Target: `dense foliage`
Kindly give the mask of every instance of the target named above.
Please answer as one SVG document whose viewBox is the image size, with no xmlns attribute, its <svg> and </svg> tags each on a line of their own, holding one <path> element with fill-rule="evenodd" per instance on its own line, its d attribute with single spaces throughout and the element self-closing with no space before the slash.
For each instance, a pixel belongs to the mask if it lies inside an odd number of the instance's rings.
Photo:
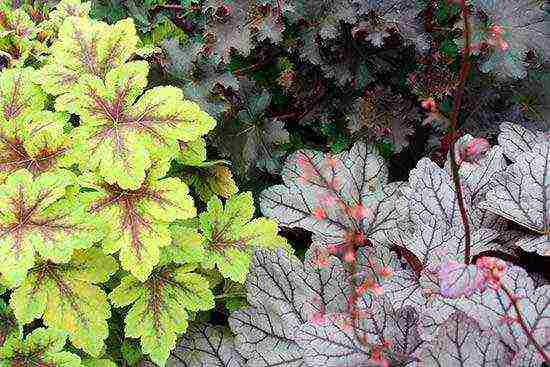
<svg viewBox="0 0 550 367">
<path fill-rule="evenodd" d="M 550 364 L 550 7 L 542 0 L 91 0 L 0 0 L 0 366 L 165 366 L 205 367 L 406 366 L 539 367 Z"/>
</svg>

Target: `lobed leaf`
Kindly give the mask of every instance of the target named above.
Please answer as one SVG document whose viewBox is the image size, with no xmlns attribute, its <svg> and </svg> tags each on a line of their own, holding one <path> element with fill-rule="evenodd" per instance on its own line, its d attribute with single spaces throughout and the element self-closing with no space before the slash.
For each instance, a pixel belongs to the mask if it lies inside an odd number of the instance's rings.
<svg viewBox="0 0 550 367">
<path fill-rule="evenodd" d="M 288 248 L 288 244 L 284 238 L 278 235 L 277 222 L 264 218 L 252 219 L 255 209 L 252 194 L 248 192 L 234 195 L 227 200 L 224 206 L 218 197 L 212 197 L 208 203 L 206 212 L 200 214 L 200 226 L 204 239 L 204 245 L 206 249 L 206 256 L 202 263 L 203 267 L 210 269 L 217 267 L 222 275 L 236 282 L 243 283 L 248 272 L 254 250 L 258 248 L 276 249 L 281 248 Z"/>
<path fill-rule="evenodd" d="M 39 365 L 58 367 L 81 367 L 81 359 L 75 354 L 65 350 L 64 348 L 66 340 L 66 333 L 50 328 L 37 328 L 23 340 L 19 339 L 0 349 L 0 366 L 22 366 L 29 367 Z"/>
<path fill-rule="evenodd" d="M 207 324 L 200 324 L 192 326 L 172 353 L 167 365 L 177 367 L 240 367 L 244 366 L 245 361 L 236 350 L 235 343 L 230 332 L 221 326 L 215 326 Z"/>
<path fill-rule="evenodd" d="M 124 277 L 118 287 L 113 290 L 109 297 L 116 307 L 132 305 L 125 318 L 125 335 L 134 338 L 140 338 L 143 352 L 149 355 L 154 362 L 160 365 L 165 365 L 171 350 L 175 348 L 177 335 L 187 331 L 189 312 L 204 311 L 214 307 L 214 298 L 207 279 L 200 275 L 192 272 L 194 267 L 165 264 L 156 268 L 144 282 L 131 275 Z"/>
<path fill-rule="evenodd" d="M 68 333 L 71 343 L 75 346 L 82 349 L 93 356 L 100 356 L 104 347 L 103 341 L 108 337 L 108 327 L 107 320 L 111 315 L 110 306 L 105 293 L 97 284 L 106 282 L 109 278 L 118 268 L 116 261 L 111 257 L 103 254 L 100 250 L 94 248 L 84 251 L 76 251 L 70 263 L 56 264 L 49 261 L 38 262 L 21 285 L 14 290 L 10 299 L 10 304 L 20 324 L 27 324 L 41 317 L 45 325 Z"/>
<path fill-rule="evenodd" d="M 68 171 L 61 171 L 53 173 L 47 172 L 35 178 L 29 171 L 22 169 L 11 174 L 0 187 L 0 261 L 3 265 L 2 272 L 8 285 L 16 285 L 23 280 L 28 269 L 32 267 L 38 254 L 44 259 L 56 262 L 66 262 L 70 259 L 74 249 L 87 248 L 103 237 L 103 229 L 100 223 L 90 219 L 86 213 L 85 206 L 79 195 L 68 197 L 67 190 L 76 183 L 75 175 Z"/>
<path fill-rule="evenodd" d="M 165 176 L 168 169 L 168 162 L 159 162 L 156 166 L 147 171 L 147 176 L 141 186 L 136 190 L 125 190 L 116 185 L 111 185 L 94 175 L 84 175 L 81 179 L 82 186 L 96 190 L 85 195 L 87 203 L 87 214 L 105 224 L 108 229 L 107 234 L 102 243 L 103 249 L 108 253 L 114 253 L 119 252 L 119 259 L 123 268 L 142 281 L 145 281 L 160 258 L 160 248 L 167 246 L 171 243 L 169 224 L 177 219 L 186 219 L 196 216 L 196 211 L 188 187 L 177 178 L 161 178 Z"/>
</svg>

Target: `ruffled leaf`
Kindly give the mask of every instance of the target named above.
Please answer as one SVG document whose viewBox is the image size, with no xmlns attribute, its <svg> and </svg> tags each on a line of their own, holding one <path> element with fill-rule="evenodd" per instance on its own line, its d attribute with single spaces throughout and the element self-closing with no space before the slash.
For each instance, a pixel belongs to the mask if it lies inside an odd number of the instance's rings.
<svg viewBox="0 0 550 367">
<path fill-rule="evenodd" d="M 0 126 L 0 183 L 11 173 L 23 167 L 36 176 L 43 172 L 60 167 L 70 167 L 72 163 L 67 154 L 70 149 L 70 141 L 68 136 L 64 133 L 64 129 L 68 123 L 69 115 L 47 111 L 34 112 L 25 122 Z"/>
<path fill-rule="evenodd" d="M 3 265 L 2 272 L 9 284 L 14 285 L 20 282 L 24 277 L 27 270 L 34 264 L 36 256 L 39 255 L 44 259 L 56 262 L 65 262 L 69 260 L 74 249 L 86 248 L 102 238 L 103 234 L 102 226 L 96 220 L 90 220 L 80 196 L 68 197 L 66 193 L 69 187 L 77 181 L 70 171 L 60 171 L 56 173 L 46 172 L 35 178 L 28 170 L 23 169 L 12 173 L 0 187 L 0 261 Z"/>
<path fill-rule="evenodd" d="M 118 268 L 116 261 L 111 257 L 103 254 L 100 250 L 93 248 L 88 250 L 76 252 L 71 262 L 62 264 L 55 264 L 51 262 L 40 262 L 32 269 L 27 277 L 19 287 L 15 289 L 10 299 L 10 304 L 18 320 L 23 324 L 27 324 L 41 317 L 45 325 L 67 332 L 70 340 L 73 345 L 84 350 L 93 356 L 99 356 L 104 346 L 103 341 L 108 337 L 108 329 L 107 320 L 111 315 L 110 306 L 105 293 L 97 284 L 106 282 L 109 278 Z"/>
<path fill-rule="evenodd" d="M 66 341 L 66 333 L 61 331 L 49 328 L 48 329 L 38 328 L 31 333 L 23 340 L 17 340 L 11 343 L 0 350 L 0 365 L 5 366 L 15 366 L 28 367 L 40 365 L 44 366 L 61 367 L 81 367 L 81 359 L 75 354 L 65 350 L 64 348 Z"/>
<path fill-rule="evenodd" d="M 326 312 L 343 312 L 347 306 L 347 295 L 350 289 L 342 263 L 334 257 L 321 258 L 318 251 L 310 249 L 306 255 L 306 261 L 303 265 L 299 260 L 280 251 L 277 254 L 262 250 L 256 252 L 250 274 L 246 283 L 248 301 L 253 306 L 233 313 L 228 321 L 236 337 L 237 348 L 242 355 L 249 360 L 249 365 L 268 366 L 286 365 L 298 367 L 304 365 L 300 348 L 296 345 L 295 332 L 299 326 L 309 321 L 324 319 Z"/>
<path fill-rule="evenodd" d="M 103 223 L 109 228 L 106 236 L 102 243 L 103 249 L 108 253 L 114 253 L 119 252 L 119 257 L 122 267 L 127 270 L 140 280 L 145 281 L 160 258 L 160 248 L 169 245 L 171 241 L 169 224 L 177 219 L 187 219 L 196 216 L 196 210 L 187 186 L 177 178 L 160 178 L 165 176 L 168 169 L 167 162 L 161 162 L 155 167 L 149 170 L 146 178 L 142 185 L 136 190 L 125 190 L 115 185 L 111 185 L 92 175 L 81 177 L 82 186 L 96 190 L 85 195 L 89 204 L 87 208 L 90 215 Z"/>
<path fill-rule="evenodd" d="M 71 92 L 57 99 L 56 108 L 80 115 L 81 125 L 74 130 L 74 156 L 80 161 L 81 167 L 92 170 L 96 170 L 111 184 L 116 184 L 125 189 L 138 189 L 144 179 L 146 169 L 150 167 L 153 154 L 171 157 L 175 154 L 177 147 L 177 140 L 192 141 L 205 134 L 215 126 L 214 119 L 202 111 L 195 103 L 184 101 L 182 91 L 174 87 L 158 87 L 148 90 L 138 99 L 147 83 L 148 66 L 146 62 L 132 62 L 107 72 L 104 82 L 96 76 L 84 75 L 79 84 L 73 87 Z"/>
<path fill-rule="evenodd" d="M 245 361 L 236 350 L 235 343 L 233 337 L 229 331 L 222 327 L 205 324 L 201 324 L 192 326 L 173 352 L 168 363 L 170 366 L 181 367 L 202 367 L 206 366 L 213 367 L 241 367 L 245 365 Z"/>
<path fill-rule="evenodd" d="M 400 196 L 399 183 L 385 185 L 387 181 L 387 168 L 382 158 L 362 143 L 357 143 L 350 151 L 333 156 L 313 151 L 301 151 L 289 157 L 282 173 L 284 185 L 274 186 L 262 192 L 260 206 L 263 214 L 278 220 L 281 225 L 292 228 L 302 228 L 313 232 L 315 241 L 329 246 L 333 246 L 339 251 L 344 252 L 350 245 L 362 243 L 367 239 L 374 241 L 383 238 L 382 233 L 392 227 L 399 216 L 394 204 L 396 199 Z"/>
<path fill-rule="evenodd" d="M 71 16 L 67 18 L 60 28 L 58 38 L 50 48 L 51 54 L 46 65 L 40 71 L 40 83 L 46 92 L 57 96 L 71 91 L 77 84 L 81 77 L 94 78 L 105 82 L 108 72 L 115 68 L 125 64 L 136 50 L 139 41 L 132 18 L 122 20 L 113 25 L 109 25 L 105 23 L 92 20 L 88 18 Z"/>
<path fill-rule="evenodd" d="M 205 268 L 211 269 L 215 266 L 219 269 L 222 275 L 236 282 L 244 283 L 249 268 L 254 250 L 258 248 L 267 248 L 271 249 L 288 248 L 288 244 L 284 238 L 278 235 L 277 222 L 264 218 L 253 219 L 254 210 L 254 201 L 251 193 L 242 193 L 233 196 L 226 201 L 225 207 L 217 197 L 212 197 L 208 203 L 207 211 L 200 215 L 200 227 L 205 239 L 206 257 L 202 263 Z"/>
<path fill-rule="evenodd" d="M 131 275 L 123 278 L 119 286 L 110 294 L 110 298 L 116 307 L 131 306 L 125 319 L 125 335 L 132 338 L 140 338 L 143 352 L 149 355 L 154 362 L 160 365 L 164 365 L 176 343 L 177 336 L 186 331 L 190 312 L 203 311 L 208 310 L 214 307 L 214 298 L 207 279 L 200 275 L 192 272 L 193 267 L 165 264 L 155 269 L 143 283 Z"/>
<path fill-rule="evenodd" d="M 447 366 L 452 367 L 456 366 L 495 367 L 509 365 L 510 361 L 509 354 L 503 344 L 499 342 L 496 335 L 482 331 L 476 321 L 461 313 L 455 313 L 443 324 L 433 344 L 427 344 L 421 354 L 419 366 L 431 367 L 432 366 Z"/>
<path fill-rule="evenodd" d="M 21 126 L 32 113 L 40 111 L 44 108 L 45 100 L 45 95 L 41 90 L 34 82 L 35 70 L 31 68 L 17 68 L 3 70 L 0 74 L 0 125 L 4 128 L 14 128 L 17 126 Z"/>
</svg>

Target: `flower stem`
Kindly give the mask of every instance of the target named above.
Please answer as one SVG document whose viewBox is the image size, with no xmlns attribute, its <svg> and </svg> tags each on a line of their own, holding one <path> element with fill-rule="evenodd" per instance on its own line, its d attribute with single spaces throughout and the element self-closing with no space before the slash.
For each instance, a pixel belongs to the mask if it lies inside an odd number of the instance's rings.
<svg viewBox="0 0 550 367">
<path fill-rule="evenodd" d="M 511 301 L 517 315 L 517 319 L 524 333 L 533 346 L 534 346 L 543 358 L 546 363 L 550 365 L 550 356 L 546 354 L 544 349 L 537 341 L 533 335 L 522 315 L 520 308 L 518 304 L 517 298 L 505 285 L 501 284 L 501 289 L 505 292 L 507 296 Z"/>
<path fill-rule="evenodd" d="M 470 70 L 471 64 L 470 56 L 471 50 L 471 36 L 469 18 L 469 10 L 465 0 L 462 3 L 462 12 L 464 24 L 464 30 L 463 34 L 465 41 L 465 46 L 463 54 L 463 61 L 460 72 L 459 84 L 453 98 L 453 108 L 452 110 L 450 132 L 451 136 L 450 153 L 452 176 L 462 221 L 464 228 L 464 239 L 465 245 L 464 256 L 466 265 L 470 263 L 471 239 L 470 226 L 459 174 L 459 169 L 456 158 L 456 153 L 454 148 L 457 138 L 458 122 L 466 81 Z"/>
</svg>

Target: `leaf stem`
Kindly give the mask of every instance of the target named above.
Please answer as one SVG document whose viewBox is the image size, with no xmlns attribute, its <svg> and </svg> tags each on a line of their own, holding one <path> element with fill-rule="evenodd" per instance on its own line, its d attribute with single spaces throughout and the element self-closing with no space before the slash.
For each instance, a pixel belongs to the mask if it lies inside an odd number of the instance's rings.
<svg viewBox="0 0 550 367">
<path fill-rule="evenodd" d="M 464 24 L 464 30 L 463 34 L 465 41 L 465 46 L 463 56 L 463 61 L 460 72 L 459 84 L 453 98 L 453 106 L 451 120 L 451 137 L 450 152 L 452 176 L 460 212 L 465 234 L 464 239 L 465 243 L 464 256 L 466 265 L 470 263 L 471 241 L 471 237 L 469 221 L 460 180 L 459 169 L 456 158 L 455 145 L 457 138 L 458 122 L 466 81 L 470 70 L 471 64 L 470 56 L 471 50 L 471 36 L 469 18 L 469 10 L 465 0 L 462 1 L 462 12 Z"/>
<path fill-rule="evenodd" d="M 518 304 L 517 297 L 503 284 L 501 284 L 501 288 L 506 294 L 512 303 L 517 315 L 517 319 L 524 333 L 532 344 L 537 350 L 543 358 L 546 363 L 550 365 L 550 356 L 546 354 L 544 349 L 537 341 L 533 335 L 522 315 L 520 308 Z"/>
</svg>

